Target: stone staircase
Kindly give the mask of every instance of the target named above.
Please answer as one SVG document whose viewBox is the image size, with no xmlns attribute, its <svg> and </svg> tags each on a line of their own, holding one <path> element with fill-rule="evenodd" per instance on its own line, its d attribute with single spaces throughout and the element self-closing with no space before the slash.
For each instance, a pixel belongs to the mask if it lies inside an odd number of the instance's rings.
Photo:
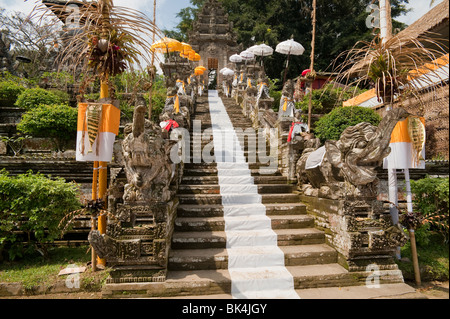
<svg viewBox="0 0 450 319">
<path fill-rule="evenodd" d="M 228 269 L 228 258 L 226 243 L 225 223 L 218 180 L 216 163 L 194 163 L 185 163 L 184 176 L 178 192 L 179 204 L 169 259 L 167 279 L 165 282 L 151 283 L 135 283 L 107 284 L 102 292 L 105 298 L 142 297 L 219 296 L 231 299 L 231 281 Z M 285 257 L 285 266 L 293 276 L 295 289 L 362 285 L 368 274 L 354 272 L 350 273 L 337 263 L 338 257 L 336 250 L 326 244 L 324 232 L 314 228 L 314 217 L 307 214 L 306 206 L 301 202 L 295 186 L 288 183 L 286 178 L 278 172 L 269 175 L 261 173 L 260 168 L 264 168 L 264 164 L 249 165 L 263 203 L 266 207 L 266 214 L 271 220 L 272 229 L 277 235 L 277 242 Z M 240 108 L 232 99 L 222 98 L 234 127 L 246 128 L 251 126 L 250 120 L 244 117 Z M 199 97 L 196 113 L 191 120 L 201 120 L 202 131 L 211 126 L 207 97 Z M 203 141 L 201 145 L 205 145 L 210 141 Z M 248 155 L 247 145 L 245 151 Z"/>
</svg>

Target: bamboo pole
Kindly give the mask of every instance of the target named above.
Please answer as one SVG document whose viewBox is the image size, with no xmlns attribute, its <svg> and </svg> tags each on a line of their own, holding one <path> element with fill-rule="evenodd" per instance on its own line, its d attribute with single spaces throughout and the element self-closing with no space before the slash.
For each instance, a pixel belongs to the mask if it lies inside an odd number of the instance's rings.
<svg viewBox="0 0 450 319">
<path fill-rule="evenodd" d="M 316 22 L 316 0 L 313 0 L 312 24 L 312 31 L 311 52 L 311 60 L 310 69 L 312 74 L 314 74 L 314 64 L 315 44 Z M 314 81 L 311 81 L 310 86 L 309 98 L 308 109 L 308 133 L 310 133 L 311 129 L 312 106 L 312 95 L 313 85 Z"/>
<path fill-rule="evenodd" d="M 98 161 L 94 161 L 93 168 L 92 190 L 92 200 L 97 200 L 98 192 L 97 193 L 98 169 L 99 163 Z M 92 246 L 91 249 L 91 266 L 94 272 L 97 268 L 97 256 Z M 96 226 L 95 217 L 91 216 L 91 230 L 95 230 Z"/>
<path fill-rule="evenodd" d="M 98 198 L 104 200 L 105 206 L 104 208 L 106 209 L 107 200 L 106 196 L 107 186 L 107 167 L 108 163 L 101 161 L 98 167 Z M 101 235 L 106 233 L 106 223 L 107 225 L 106 215 L 102 214 L 98 216 L 98 224 L 97 228 Z M 104 99 L 109 97 L 109 87 L 106 81 L 101 81 L 100 99 Z M 97 260 L 97 265 L 106 266 L 106 260 L 98 257 Z"/>
<path fill-rule="evenodd" d="M 379 1 L 380 7 L 380 35 L 382 39 L 382 43 L 384 43 L 392 37 L 392 26 L 391 11 L 391 7 L 390 0 L 381 0 Z"/>
<path fill-rule="evenodd" d="M 148 115 L 148 119 L 151 120 L 152 114 L 152 98 L 153 86 L 154 76 L 150 78 L 151 84 L 150 82 L 149 97 L 149 102 Z M 153 20 L 154 25 L 156 26 L 156 0 L 154 0 Z M 154 68 L 155 55 L 155 51 L 152 52 L 151 68 Z M 152 37 L 152 42 L 155 43 L 156 30 L 155 28 Z M 153 70 L 152 69 L 152 73 L 149 74 L 153 74 Z"/>
<path fill-rule="evenodd" d="M 417 249 L 416 244 L 415 233 L 414 229 L 409 229 L 410 240 L 411 244 L 411 248 L 413 263 L 415 277 L 415 281 L 417 285 L 418 286 L 422 285 L 421 284 L 420 270 L 418 260 Z"/>
</svg>

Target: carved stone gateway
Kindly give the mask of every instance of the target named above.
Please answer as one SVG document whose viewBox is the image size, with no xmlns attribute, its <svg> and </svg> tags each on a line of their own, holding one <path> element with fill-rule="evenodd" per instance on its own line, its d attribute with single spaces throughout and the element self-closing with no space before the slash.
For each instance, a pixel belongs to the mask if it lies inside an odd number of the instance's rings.
<svg viewBox="0 0 450 319">
<path fill-rule="evenodd" d="M 206 66 L 210 69 L 214 68 L 217 72 L 228 65 L 228 58 L 233 54 L 241 52 L 242 46 L 237 44 L 237 37 L 233 30 L 233 24 L 228 21 L 228 16 L 219 1 L 215 0 L 207 0 L 198 14 L 196 19 L 193 24 L 193 29 L 189 34 L 189 42 L 195 51 L 200 54 L 201 58 L 200 65 Z M 222 83 L 222 75 L 218 74 L 217 83 Z M 208 63 L 214 61 L 217 63 Z"/>
<path fill-rule="evenodd" d="M 115 218 L 109 218 L 106 233 L 102 235 L 97 231 L 91 231 L 88 239 L 100 258 L 105 258 L 108 266 L 114 267 L 108 282 L 113 283 L 123 282 L 158 281 L 164 281 L 166 276 L 169 250 L 178 203 L 175 195 L 182 172 L 182 164 L 172 164 L 170 158 L 170 152 L 174 142 L 164 139 L 160 127 L 145 119 L 146 106 L 139 105 L 135 108 L 133 124 L 125 127 L 126 136 L 122 143 L 122 152 L 118 156 L 122 168 L 116 168 L 110 182 L 108 209 Z M 123 169 L 126 179 L 120 177 Z"/>
</svg>

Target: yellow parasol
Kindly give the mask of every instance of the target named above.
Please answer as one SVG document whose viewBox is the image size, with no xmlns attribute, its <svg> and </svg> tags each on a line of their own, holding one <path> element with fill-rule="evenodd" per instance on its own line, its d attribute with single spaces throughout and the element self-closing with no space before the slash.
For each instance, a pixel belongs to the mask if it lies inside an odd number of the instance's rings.
<svg viewBox="0 0 450 319">
<path fill-rule="evenodd" d="M 206 68 L 202 67 L 198 67 L 194 69 L 195 75 L 203 75 L 204 71 L 205 73 Z"/>
<path fill-rule="evenodd" d="M 178 51 L 181 51 L 182 47 L 182 43 L 177 40 L 165 37 L 163 38 L 162 38 L 158 41 L 153 44 L 152 43 L 151 49 L 156 52 L 159 53 L 166 53 Z"/>
<path fill-rule="evenodd" d="M 189 51 L 189 60 L 192 61 L 197 62 L 195 61 L 200 61 L 201 58 L 200 55 L 193 50 Z"/>
<path fill-rule="evenodd" d="M 201 60 L 201 56 L 197 53 L 195 53 L 193 61 L 196 62 L 200 61 Z"/>
<path fill-rule="evenodd" d="M 185 55 L 186 55 L 192 50 L 192 46 L 190 44 L 183 42 L 181 42 L 181 48 L 180 52 Z"/>
</svg>

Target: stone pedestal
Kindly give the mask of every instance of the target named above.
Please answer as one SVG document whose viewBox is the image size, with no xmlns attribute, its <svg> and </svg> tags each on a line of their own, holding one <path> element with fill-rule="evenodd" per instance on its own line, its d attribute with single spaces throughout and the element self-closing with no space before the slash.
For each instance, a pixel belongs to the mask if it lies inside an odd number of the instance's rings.
<svg viewBox="0 0 450 319">
<path fill-rule="evenodd" d="M 318 229 L 324 230 L 328 244 L 336 249 L 339 254 L 338 262 L 349 271 L 365 271 L 368 265 L 375 264 L 381 270 L 394 270 L 398 268 L 394 260 L 396 248 L 406 243 L 406 238 L 402 230 L 392 224 L 389 214 L 384 213 L 382 202 L 372 198 L 367 198 L 334 200 L 302 195 L 301 200 L 308 206 L 308 212 L 315 216 L 315 224 Z"/>
<path fill-rule="evenodd" d="M 123 204 L 118 203 L 112 213 L 117 216 L 119 222 L 112 222 L 108 224 L 106 233 L 109 243 L 108 248 L 108 252 L 106 257 L 107 265 L 113 268 L 108 283 L 132 282 L 141 282 L 164 281 L 166 277 L 168 259 L 176 212 L 179 201 L 175 199 L 169 202 L 164 202 L 148 204 L 144 203 Z"/>
</svg>

